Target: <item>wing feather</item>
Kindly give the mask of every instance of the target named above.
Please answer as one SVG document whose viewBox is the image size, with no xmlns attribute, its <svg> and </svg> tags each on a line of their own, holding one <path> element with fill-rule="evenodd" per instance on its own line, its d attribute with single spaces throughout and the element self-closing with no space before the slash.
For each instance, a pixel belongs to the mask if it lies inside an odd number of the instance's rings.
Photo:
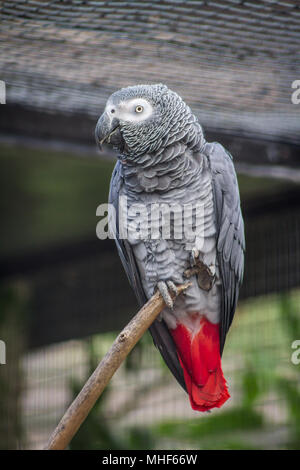
<svg viewBox="0 0 300 470">
<path fill-rule="evenodd" d="M 245 248 L 244 225 L 240 205 L 240 199 L 238 185 L 235 171 L 231 155 L 218 143 L 206 144 L 206 153 L 209 159 L 212 175 L 212 179 L 214 198 L 215 214 L 215 218 L 217 230 L 217 256 L 222 284 L 221 318 L 220 333 L 220 348 L 222 354 L 226 336 L 232 322 L 236 307 L 244 270 L 244 254 Z"/>
</svg>

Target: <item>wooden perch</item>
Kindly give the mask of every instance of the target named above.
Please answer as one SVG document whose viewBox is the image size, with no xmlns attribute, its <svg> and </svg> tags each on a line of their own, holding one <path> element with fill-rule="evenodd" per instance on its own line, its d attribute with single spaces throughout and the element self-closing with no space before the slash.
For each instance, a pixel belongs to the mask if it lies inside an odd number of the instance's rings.
<svg viewBox="0 0 300 470">
<path fill-rule="evenodd" d="M 123 361 L 136 344 L 153 322 L 161 311 L 166 307 L 163 299 L 158 291 L 152 297 L 139 311 L 117 337 L 110 349 L 99 364 L 78 395 L 69 407 L 51 436 L 44 450 L 64 450 L 74 436 L 110 380 Z M 191 283 L 188 283 L 177 286 L 179 294 L 189 287 Z"/>
</svg>

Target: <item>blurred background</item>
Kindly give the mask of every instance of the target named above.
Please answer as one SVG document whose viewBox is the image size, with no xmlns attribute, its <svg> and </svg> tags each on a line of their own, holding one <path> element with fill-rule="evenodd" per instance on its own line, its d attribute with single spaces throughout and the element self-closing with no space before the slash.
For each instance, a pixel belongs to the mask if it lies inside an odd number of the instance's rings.
<svg viewBox="0 0 300 470">
<path fill-rule="evenodd" d="M 292 98 L 294 81 L 300 78 L 300 9 L 297 0 L 244 1 L 240 0 L 204 1 L 176 1 L 3 0 L 0 5 L 0 79 L 6 83 L 6 104 L 0 104 L 0 203 L 1 225 L 0 263 L 0 339 L 6 343 L 6 364 L 0 364 L 0 449 L 41 449 L 67 407 L 121 329 L 138 310 L 112 240 L 101 241 L 96 238 L 96 206 L 107 201 L 109 182 L 115 159 L 110 153 L 99 154 L 94 141 L 94 127 L 108 96 L 120 87 L 142 83 L 163 82 L 180 94 L 195 112 L 204 128 L 207 141 L 220 141 L 233 155 L 239 181 L 246 231 L 246 265 L 244 282 L 236 315 L 225 346 L 223 368 L 232 396 L 223 408 L 208 415 L 192 411 L 187 397 L 165 366 L 148 333 L 142 339 L 113 378 L 109 386 L 70 445 L 70 449 L 300 449 L 300 351 L 300 279 L 300 153 L 300 106 Z"/>
</svg>

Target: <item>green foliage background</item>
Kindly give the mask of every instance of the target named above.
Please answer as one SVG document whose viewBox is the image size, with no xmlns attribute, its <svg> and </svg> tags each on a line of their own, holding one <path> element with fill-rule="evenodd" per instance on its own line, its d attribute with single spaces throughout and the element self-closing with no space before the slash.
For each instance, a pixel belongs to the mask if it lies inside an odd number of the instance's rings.
<svg viewBox="0 0 300 470">
<path fill-rule="evenodd" d="M 230 358 L 238 357 L 242 362 L 242 367 L 234 371 L 231 380 L 239 390 L 237 401 L 227 407 L 193 419 L 163 421 L 150 426 L 128 427 L 126 433 L 118 432 L 117 420 L 112 415 L 108 420 L 105 411 L 105 405 L 110 392 L 109 386 L 70 445 L 71 449 L 223 449 L 263 449 L 267 448 L 300 449 L 300 400 L 299 377 L 300 367 L 291 363 L 291 344 L 295 338 L 300 338 L 299 291 L 288 294 L 247 301 L 242 306 L 237 319 L 238 324 L 231 333 L 226 349 L 224 367 Z M 132 361 L 135 367 L 139 367 L 138 360 L 149 346 L 149 337 L 146 336 L 137 347 L 139 351 L 134 351 L 127 360 L 127 371 L 132 370 Z M 264 404 L 269 402 L 283 411 L 281 420 L 274 422 L 270 413 L 265 413 Z M 96 363 L 95 350 L 89 346 L 89 352 L 92 371 Z M 79 384 L 72 384 L 72 390 L 75 396 L 80 388 Z M 277 434 L 285 429 L 284 438 L 278 440 Z M 100 337 L 95 337 L 93 341 L 97 343 Z"/>
</svg>

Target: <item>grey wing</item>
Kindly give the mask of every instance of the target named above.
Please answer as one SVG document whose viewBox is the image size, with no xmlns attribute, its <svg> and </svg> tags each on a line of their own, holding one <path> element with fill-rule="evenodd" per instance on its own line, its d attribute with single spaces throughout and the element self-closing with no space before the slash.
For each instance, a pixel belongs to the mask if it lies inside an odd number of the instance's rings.
<svg viewBox="0 0 300 470">
<path fill-rule="evenodd" d="M 121 187 L 123 183 L 123 179 L 121 173 L 121 164 L 118 160 L 113 172 L 110 185 L 109 202 L 115 210 L 109 212 L 109 218 L 110 232 L 113 236 L 118 250 L 119 255 L 131 286 L 137 298 L 139 305 L 143 306 L 147 300 L 142 284 L 139 271 L 132 248 L 126 239 L 120 238 L 118 222 L 119 218 L 119 196 Z M 186 390 L 183 371 L 179 362 L 174 342 L 164 321 L 160 321 L 156 320 L 149 329 L 155 344 L 169 368 L 181 386 Z"/>
<path fill-rule="evenodd" d="M 244 225 L 240 205 L 240 198 L 236 174 L 231 155 L 225 150 L 223 146 L 217 143 L 213 143 L 206 146 L 208 156 L 212 173 L 212 180 L 214 197 L 215 217 L 217 232 L 217 255 L 222 285 L 221 317 L 220 326 L 220 351 L 222 355 L 225 342 L 226 336 L 232 322 L 237 304 L 240 286 L 242 282 L 244 269 L 244 258 L 245 246 Z"/>
<path fill-rule="evenodd" d="M 116 244 L 119 256 L 121 260 L 130 284 L 136 295 L 139 303 L 142 306 L 145 302 L 147 300 L 143 289 L 139 273 L 133 254 L 132 250 L 127 240 L 119 237 L 119 197 L 120 191 L 123 181 L 121 174 L 121 163 L 118 161 L 113 171 L 110 184 L 109 197 L 108 201 L 114 210 L 109 209 L 109 226 L 110 236 L 113 236 Z"/>
</svg>

